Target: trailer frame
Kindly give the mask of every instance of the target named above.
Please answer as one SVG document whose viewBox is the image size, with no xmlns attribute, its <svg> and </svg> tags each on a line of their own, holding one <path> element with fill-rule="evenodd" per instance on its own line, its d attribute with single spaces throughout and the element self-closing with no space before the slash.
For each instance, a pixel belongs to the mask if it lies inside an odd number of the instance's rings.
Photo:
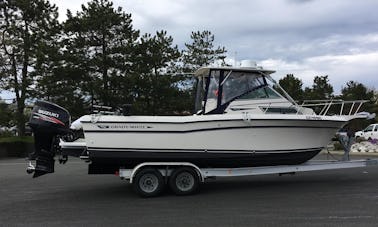
<svg viewBox="0 0 378 227">
<path fill-rule="evenodd" d="M 167 183 L 175 194 L 182 195 L 191 194 L 196 191 L 189 188 L 188 191 L 179 189 L 180 179 L 177 179 L 177 172 L 183 172 L 184 175 L 180 182 L 192 185 L 197 189 L 199 183 L 204 183 L 208 178 L 225 177 L 251 176 L 273 174 L 277 174 L 281 175 L 286 174 L 294 174 L 300 172 L 321 171 L 342 169 L 359 168 L 378 165 L 378 159 L 363 159 L 361 160 L 335 161 L 311 160 L 299 165 L 285 165 L 271 166 L 253 167 L 231 168 L 201 168 L 190 162 L 145 162 L 138 165 L 132 169 L 120 168 L 118 174 L 121 179 L 127 180 L 132 184 L 137 193 L 145 197 L 157 196 L 157 193 L 150 194 L 143 191 L 143 185 L 151 184 L 151 175 L 158 175 L 154 179 L 152 183 L 157 182 L 165 185 L 160 185 L 159 193 Z M 144 182 L 139 181 L 142 176 L 139 176 L 142 171 L 147 169 L 151 171 L 148 172 L 150 178 L 145 178 L 148 179 Z M 157 179 L 166 179 L 163 181 L 158 182 Z M 137 181 L 135 180 L 137 176 Z M 188 178 L 190 182 L 188 183 Z M 191 179 L 194 183 L 190 181 Z"/>
</svg>

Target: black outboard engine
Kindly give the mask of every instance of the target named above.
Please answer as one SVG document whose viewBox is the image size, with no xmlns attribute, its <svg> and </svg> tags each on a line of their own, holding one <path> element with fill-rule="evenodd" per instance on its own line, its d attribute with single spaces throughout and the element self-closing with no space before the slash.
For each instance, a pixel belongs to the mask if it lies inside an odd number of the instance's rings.
<svg viewBox="0 0 378 227">
<path fill-rule="evenodd" d="M 70 133 L 70 128 L 71 118 L 67 110 L 55 104 L 49 102 L 43 101 L 37 101 L 33 109 L 30 117 L 29 124 L 32 129 L 34 134 L 35 146 L 35 153 L 31 155 L 36 158 L 36 166 L 34 170 L 34 178 L 45 174 L 54 172 L 54 155 L 60 151 L 59 142 L 59 138 L 64 135 Z"/>
</svg>

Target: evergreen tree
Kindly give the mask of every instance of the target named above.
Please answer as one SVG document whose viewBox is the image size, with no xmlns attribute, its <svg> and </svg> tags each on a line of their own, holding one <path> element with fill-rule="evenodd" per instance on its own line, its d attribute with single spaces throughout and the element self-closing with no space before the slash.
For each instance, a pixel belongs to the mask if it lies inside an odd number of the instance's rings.
<svg viewBox="0 0 378 227">
<path fill-rule="evenodd" d="M 135 53 L 139 31 L 133 29 L 132 25 L 131 14 L 127 14 L 121 10 L 123 8 L 114 9 L 113 3 L 107 0 L 93 0 L 86 6 L 82 4 L 82 10 L 74 17 L 70 11 L 66 12 L 68 18 L 64 25 L 64 30 L 68 37 L 65 41 L 65 56 L 67 56 L 67 66 L 76 70 L 72 75 L 78 77 L 73 80 L 78 81 L 83 95 L 103 105 L 116 106 L 123 102 L 129 102 L 129 97 L 131 90 L 129 79 L 135 73 L 134 64 L 136 58 Z"/>
<path fill-rule="evenodd" d="M 50 50 L 49 61 L 44 62 L 44 67 L 39 67 L 38 72 L 41 76 L 38 81 L 36 97 L 58 104 L 66 108 L 70 113 L 73 119 L 75 119 L 87 113 L 89 108 L 89 101 L 83 93 L 81 86 L 83 82 L 85 72 L 73 66 L 72 62 L 68 60 L 70 56 L 62 52 L 60 45 L 58 45 Z"/>
<path fill-rule="evenodd" d="M 324 100 L 331 99 L 333 96 L 333 88 L 331 84 L 329 82 L 328 75 L 324 76 L 315 76 L 313 84 L 311 88 L 307 87 L 305 88 L 304 93 L 304 98 L 310 100 Z"/>
<path fill-rule="evenodd" d="M 200 67 L 205 66 L 212 64 L 217 61 L 221 61 L 223 66 L 225 65 L 226 51 L 225 47 L 219 46 L 215 48 L 213 43 L 214 41 L 214 35 L 210 31 L 206 30 L 201 32 L 200 31 L 192 32 L 190 37 L 192 41 L 191 43 L 185 43 L 186 50 L 183 51 L 183 65 L 185 72 L 192 72 L 196 70 Z"/>
<path fill-rule="evenodd" d="M 185 73 L 192 73 L 201 67 L 210 65 L 216 62 L 220 63 L 222 65 L 226 65 L 225 61 L 227 50 L 222 46 L 215 47 L 214 44 L 215 37 L 209 30 L 200 31 L 192 32 L 190 37 L 192 42 L 184 44 L 186 48 L 182 51 L 181 64 L 178 70 Z M 180 82 L 182 86 L 186 91 L 189 95 L 189 99 L 191 103 L 188 111 L 192 112 L 194 109 L 194 102 L 196 89 L 195 86 L 195 78 L 184 74 Z"/>
<path fill-rule="evenodd" d="M 25 100 L 33 95 L 33 91 L 37 77 L 38 62 L 42 63 L 47 54 L 46 50 L 54 41 L 53 36 L 59 29 L 57 7 L 44 0 L 5 0 L 0 3 L 0 16 L 1 20 L 0 25 L 0 54 L 2 57 L 0 61 L 0 77 L 4 88 L 15 93 L 17 106 L 16 111 L 16 119 L 18 131 L 18 135 L 24 135 L 26 119 L 24 115 L 25 105 Z"/>
<path fill-rule="evenodd" d="M 180 57 L 180 53 L 177 46 L 173 44 L 173 38 L 167 35 L 167 31 L 160 31 L 153 36 L 146 34 L 141 37 L 140 45 L 138 49 L 139 63 L 138 71 L 139 72 L 136 89 L 134 90 L 135 98 L 134 106 L 137 113 L 142 114 L 162 115 L 181 114 L 188 108 L 187 103 L 189 99 L 188 97 L 188 93 L 180 88 L 180 77 L 173 73 L 174 71 L 174 66 Z"/>
<path fill-rule="evenodd" d="M 281 87 L 285 89 L 285 90 L 294 100 L 298 101 L 303 99 L 303 92 L 302 88 L 303 82 L 298 78 L 297 78 L 292 74 L 287 74 L 286 77 L 283 78 L 279 80 L 279 83 Z"/>
<path fill-rule="evenodd" d="M 9 127 L 11 126 L 11 123 L 13 119 L 12 112 L 12 111 L 9 107 L 9 105 L 2 100 L 0 98 L 0 127 L 4 126 Z"/>
<path fill-rule="evenodd" d="M 374 90 L 370 89 L 369 89 L 364 85 L 356 81 L 351 81 L 347 82 L 345 87 L 342 87 L 341 93 L 342 92 L 341 98 L 345 100 L 364 100 L 375 101 L 374 98 Z"/>
<path fill-rule="evenodd" d="M 363 84 L 356 81 L 351 81 L 347 82 L 345 87 L 342 87 L 341 93 L 342 91 L 341 98 L 344 100 L 367 100 L 368 102 L 369 103 L 365 103 L 363 107 L 360 111 L 364 110 L 371 113 L 378 113 L 378 108 L 376 102 L 377 100 L 375 96 L 374 90 L 368 88 L 364 85 Z"/>
</svg>

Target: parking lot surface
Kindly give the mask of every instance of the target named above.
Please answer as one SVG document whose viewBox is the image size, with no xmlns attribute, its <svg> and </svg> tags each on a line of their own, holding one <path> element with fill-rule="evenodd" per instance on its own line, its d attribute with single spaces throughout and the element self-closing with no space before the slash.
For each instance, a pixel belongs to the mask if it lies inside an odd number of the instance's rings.
<svg viewBox="0 0 378 227">
<path fill-rule="evenodd" d="M 77 159 L 70 159 L 66 165 L 56 164 L 56 172 L 34 179 L 26 173 L 26 162 L 22 159 L 2 159 L 0 163 L 0 226 L 7 226 L 344 226 L 378 226 L 378 166 L 354 169 L 310 172 L 284 176 L 272 175 L 230 178 L 220 178 L 208 181 L 202 185 L 199 194 L 188 196 L 176 196 L 168 191 L 156 198 L 140 198 L 134 193 L 130 184 L 113 175 L 87 175 L 87 163 Z"/>
</svg>

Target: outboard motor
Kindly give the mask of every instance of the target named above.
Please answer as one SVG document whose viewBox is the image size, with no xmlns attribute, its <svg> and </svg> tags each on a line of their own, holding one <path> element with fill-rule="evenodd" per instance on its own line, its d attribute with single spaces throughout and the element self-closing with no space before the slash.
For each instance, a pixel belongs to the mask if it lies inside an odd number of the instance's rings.
<svg viewBox="0 0 378 227">
<path fill-rule="evenodd" d="M 35 148 L 35 153 L 31 155 L 36 158 L 36 165 L 34 169 L 34 173 L 33 178 L 49 173 L 54 173 L 54 156 L 60 151 L 59 142 L 59 138 L 64 135 L 70 133 L 70 124 L 71 118 L 67 110 L 55 104 L 49 102 L 43 101 L 37 101 L 32 111 L 30 119 L 29 124 L 34 134 Z"/>
</svg>

